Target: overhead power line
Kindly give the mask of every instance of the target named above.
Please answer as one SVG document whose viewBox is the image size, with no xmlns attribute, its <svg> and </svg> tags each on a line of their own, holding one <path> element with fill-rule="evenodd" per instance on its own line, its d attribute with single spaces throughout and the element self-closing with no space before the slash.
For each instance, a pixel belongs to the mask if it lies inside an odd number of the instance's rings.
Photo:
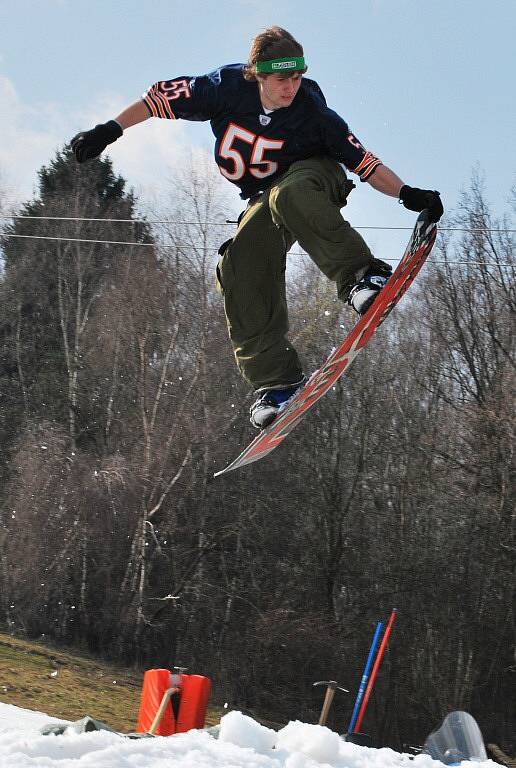
<svg viewBox="0 0 516 768">
<path fill-rule="evenodd" d="M 165 220 L 158 219 L 154 220 L 141 219 L 99 218 L 52 216 L 6 215 L 0 215 L 0 220 L 29 220 L 52 221 L 87 222 L 120 223 L 159 225 L 169 225 L 180 224 L 196 226 L 228 226 L 236 224 L 236 221 L 228 220 L 224 222 L 205 222 Z M 439 226 L 439 231 L 479 233 L 491 232 L 494 233 L 516 233 L 516 229 L 476 227 L 469 228 L 453 227 L 443 227 Z M 411 231 L 414 227 L 406 226 L 353 225 L 353 229 L 372 230 L 395 231 Z"/>
<path fill-rule="evenodd" d="M 219 248 L 211 246 L 199 246 L 191 244 L 177 243 L 168 244 L 154 243 L 147 243 L 131 241 L 121 241 L 103 240 L 48 236 L 7 234 L 6 237 L 25 239 L 32 239 L 48 241 L 68 242 L 88 244 L 121 245 L 121 246 L 188 249 L 195 249 L 210 252 L 217 252 Z M 506 263 L 474 261 L 429 260 L 425 263 L 432 264 L 455 265 L 482 266 L 487 267 L 512 267 L 516 265 Z M 400 258 L 394 258 L 382 257 L 387 261 L 398 262 Z M 307 255 L 303 252 L 290 252 L 291 255 L 300 256 Z"/>
</svg>

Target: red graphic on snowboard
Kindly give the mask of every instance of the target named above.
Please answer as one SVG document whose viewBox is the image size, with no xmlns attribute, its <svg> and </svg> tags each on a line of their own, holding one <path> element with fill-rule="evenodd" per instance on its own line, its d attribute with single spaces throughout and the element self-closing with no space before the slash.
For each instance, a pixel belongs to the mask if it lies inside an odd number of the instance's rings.
<svg viewBox="0 0 516 768">
<path fill-rule="evenodd" d="M 244 451 L 224 469 L 214 474 L 217 476 L 259 460 L 276 448 L 296 426 L 310 408 L 327 392 L 344 372 L 367 343 L 375 331 L 406 292 L 427 258 L 435 242 L 437 231 L 436 224 L 428 222 L 427 212 L 423 211 L 419 216 L 405 252 L 397 268 L 373 304 L 340 345 L 333 351 L 320 369 L 314 372 L 308 381 L 284 407 L 269 427 L 262 431 Z"/>
</svg>

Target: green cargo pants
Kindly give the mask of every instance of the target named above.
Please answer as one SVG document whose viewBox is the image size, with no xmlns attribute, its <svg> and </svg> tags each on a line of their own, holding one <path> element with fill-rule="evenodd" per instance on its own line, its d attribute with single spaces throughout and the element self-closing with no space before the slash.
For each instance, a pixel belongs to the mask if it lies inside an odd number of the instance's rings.
<svg viewBox="0 0 516 768">
<path fill-rule="evenodd" d="M 341 216 L 340 208 L 344 205 L 350 186 L 340 165 L 329 157 L 317 157 L 293 163 L 289 169 L 272 187 L 250 203 L 242 216 L 235 237 L 223 246 L 217 270 L 217 286 L 223 295 L 229 334 L 240 373 L 256 390 L 296 383 L 302 378 L 302 368 L 296 351 L 288 339 L 288 316 L 285 281 L 286 254 L 296 240 L 323 273 L 336 284 L 339 297 L 345 301 L 358 271 L 363 271 L 373 256 L 364 240 Z"/>
</svg>

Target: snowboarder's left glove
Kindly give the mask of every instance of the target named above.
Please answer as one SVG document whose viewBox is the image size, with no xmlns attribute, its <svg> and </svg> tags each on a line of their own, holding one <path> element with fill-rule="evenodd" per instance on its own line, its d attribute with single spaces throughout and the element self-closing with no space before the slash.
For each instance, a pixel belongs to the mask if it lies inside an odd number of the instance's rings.
<svg viewBox="0 0 516 768">
<path fill-rule="evenodd" d="M 439 221 L 444 212 L 443 206 L 440 197 L 439 191 L 424 190 L 404 185 L 401 189 L 399 195 L 399 199 L 407 209 L 418 212 L 428 209 L 430 221 L 435 222 Z"/>
<path fill-rule="evenodd" d="M 89 131 L 82 132 L 73 137 L 70 143 L 76 159 L 80 163 L 98 157 L 108 144 L 112 143 L 118 139 L 123 133 L 121 126 L 115 120 L 111 120 L 104 124 L 99 124 Z"/>
</svg>

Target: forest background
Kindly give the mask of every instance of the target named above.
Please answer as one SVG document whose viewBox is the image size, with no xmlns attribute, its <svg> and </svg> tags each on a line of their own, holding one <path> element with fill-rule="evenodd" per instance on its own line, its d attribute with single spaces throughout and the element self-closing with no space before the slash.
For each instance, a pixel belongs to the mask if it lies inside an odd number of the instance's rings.
<svg viewBox="0 0 516 768">
<path fill-rule="evenodd" d="M 137 200 L 106 158 L 78 167 L 66 147 L 40 170 L 38 192 L 15 212 L 4 207 L 3 259 L 0 287 L 0 625 L 12 633 L 72 646 L 140 668 L 181 664 L 213 678 L 217 701 L 252 710 L 274 720 L 316 720 L 321 703 L 311 683 L 332 678 L 356 692 L 375 625 L 395 607 L 399 613 L 364 728 L 378 742 L 398 749 L 417 744 L 453 709 L 468 709 L 478 721 L 486 739 L 513 753 L 516 747 L 516 537 L 514 511 L 515 192 L 503 217 L 491 215 L 478 170 L 454 212 L 446 217 L 429 262 L 406 298 L 351 369 L 272 458 L 220 479 L 212 478 L 252 436 L 246 413 L 251 397 L 235 371 L 214 276 L 217 247 L 233 230 L 224 222 L 235 217 L 215 169 L 199 159 L 171 182 L 169 199 L 152 224 L 137 217 Z M 314 370 L 354 322 L 306 256 L 294 255 L 288 272 L 292 339 L 303 352 L 307 370 Z M 344 732 L 353 704 L 351 695 L 335 707 L 334 728 Z"/>
</svg>

